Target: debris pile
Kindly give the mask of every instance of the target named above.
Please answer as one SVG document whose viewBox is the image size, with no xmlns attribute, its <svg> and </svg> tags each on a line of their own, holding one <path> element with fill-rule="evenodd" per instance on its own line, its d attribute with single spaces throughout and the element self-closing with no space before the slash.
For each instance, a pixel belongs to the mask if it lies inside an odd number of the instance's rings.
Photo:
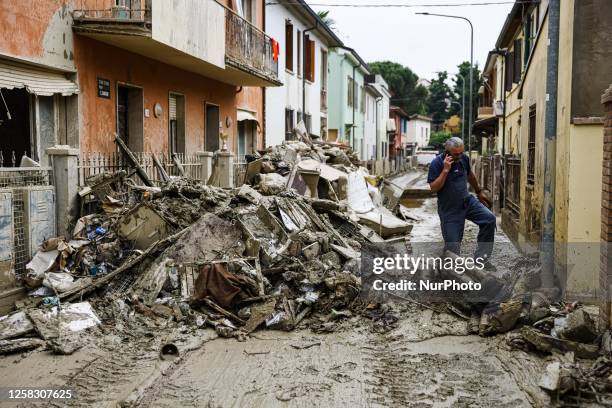
<svg viewBox="0 0 612 408">
<path fill-rule="evenodd" d="M 80 194 L 83 204 L 91 213 L 77 219 L 70 237 L 58 237 L 47 240 L 29 263 L 22 279 L 30 295 L 17 303 L 17 311 L 0 319 L 0 354 L 39 347 L 45 343 L 57 353 L 67 354 L 79 348 L 78 332 L 101 323 L 92 305 L 97 307 L 101 298 L 113 302 L 119 301 L 138 314 L 155 319 L 168 319 L 200 327 L 211 326 L 220 336 L 241 338 L 260 327 L 291 330 L 304 322 L 321 331 L 333 330 L 334 323 L 351 316 L 360 307 L 360 249 L 364 242 L 382 242 L 385 238 L 405 234 L 409 225 L 378 204 L 379 190 L 366 183 L 367 171 L 359 166 L 359 158 L 346 147 L 322 143 L 287 142 L 249 160 L 244 185 L 233 189 L 224 189 L 183 177 L 161 177 L 166 181 L 156 186 L 133 159 L 135 170 L 93 176 Z M 369 314 L 389 317 L 387 310 L 374 314 L 379 305 L 369 305 Z M 119 144 L 129 157 L 133 157 L 125 145 Z"/>
</svg>

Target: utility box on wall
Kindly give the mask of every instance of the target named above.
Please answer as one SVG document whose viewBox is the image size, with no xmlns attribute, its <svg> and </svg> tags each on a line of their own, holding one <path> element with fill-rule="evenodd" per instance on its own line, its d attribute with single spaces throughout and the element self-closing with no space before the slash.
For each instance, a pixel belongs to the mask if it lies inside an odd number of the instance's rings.
<svg viewBox="0 0 612 408">
<path fill-rule="evenodd" d="M 23 189 L 24 207 L 25 216 L 24 220 L 25 240 L 27 247 L 27 252 L 30 258 L 39 250 L 43 242 L 48 239 L 56 236 L 55 197 L 55 191 L 53 186 L 38 186 Z"/>
</svg>

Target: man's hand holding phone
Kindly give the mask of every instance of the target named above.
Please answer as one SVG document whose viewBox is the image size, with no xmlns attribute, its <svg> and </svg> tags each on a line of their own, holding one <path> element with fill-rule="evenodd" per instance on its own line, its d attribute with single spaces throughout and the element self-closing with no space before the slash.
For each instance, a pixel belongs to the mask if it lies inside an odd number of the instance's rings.
<svg viewBox="0 0 612 408">
<path fill-rule="evenodd" d="M 447 154 L 446 154 L 444 158 L 444 162 L 443 163 L 444 167 L 443 170 L 445 173 L 449 173 L 453 162 L 453 158 L 451 155 Z"/>
</svg>

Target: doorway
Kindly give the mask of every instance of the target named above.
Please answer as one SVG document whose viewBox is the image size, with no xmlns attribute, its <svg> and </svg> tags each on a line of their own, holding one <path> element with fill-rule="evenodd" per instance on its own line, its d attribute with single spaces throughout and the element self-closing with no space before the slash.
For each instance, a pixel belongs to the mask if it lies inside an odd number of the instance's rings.
<svg viewBox="0 0 612 408">
<path fill-rule="evenodd" d="M 219 143 L 220 115 L 219 106 L 207 103 L 206 102 L 205 109 L 205 127 L 206 131 L 205 136 L 205 147 L 206 151 L 210 152 L 214 152 L 219 150 Z"/>
<path fill-rule="evenodd" d="M 238 122 L 238 158 L 239 162 L 243 162 L 245 158 L 245 155 L 252 155 L 256 147 L 255 145 L 256 137 L 257 122 L 253 120 L 243 120 Z"/>
<path fill-rule="evenodd" d="M 30 94 L 24 89 L 0 89 L 0 90 L 5 101 L 0 101 L 0 151 L 2 155 L 0 159 L 0 166 L 10 167 L 11 166 L 18 166 L 22 155 L 32 157 L 32 146 L 31 119 L 30 115 L 31 101 Z M 16 162 L 13 165 L 13 156 Z"/>
<path fill-rule="evenodd" d="M 117 134 L 133 152 L 142 152 L 144 148 L 143 143 L 143 93 L 142 88 L 121 84 L 117 84 Z"/>
</svg>

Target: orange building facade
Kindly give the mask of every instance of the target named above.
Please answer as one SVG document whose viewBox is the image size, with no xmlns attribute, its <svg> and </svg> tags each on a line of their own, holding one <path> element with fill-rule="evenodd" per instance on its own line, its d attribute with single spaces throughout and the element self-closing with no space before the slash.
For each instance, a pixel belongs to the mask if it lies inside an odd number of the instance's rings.
<svg viewBox="0 0 612 408">
<path fill-rule="evenodd" d="M 0 26 L 4 34 L 0 37 L 0 90 L 7 103 L 5 109 L 0 109 L 0 134 L 4 133 L 0 146 L 4 158 L 26 155 L 46 163 L 45 148 L 60 144 L 79 148 L 83 152 L 116 152 L 115 133 L 137 152 L 194 153 L 198 151 L 216 151 L 226 145 L 228 149 L 241 156 L 264 147 L 264 87 L 279 85 L 273 40 L 264 33 L 264 0 L 184 1 L 179 4 L 162 0 L 102 0 L 44 1 L 0 2 Z"/>
</svg>

